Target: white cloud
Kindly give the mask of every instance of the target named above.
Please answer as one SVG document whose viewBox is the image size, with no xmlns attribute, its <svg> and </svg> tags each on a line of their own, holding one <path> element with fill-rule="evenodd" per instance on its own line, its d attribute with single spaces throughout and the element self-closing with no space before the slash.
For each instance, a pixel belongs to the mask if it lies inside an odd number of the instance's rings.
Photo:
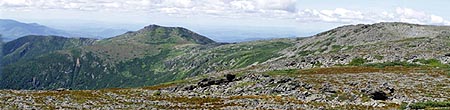
<svg viewBox="0 0 450 110">
<path fill-rule="evenodd" d="M 11 7 L 22 7 L 30 5 L 30 1 L 28 0 L 4 0 L 0 1 L 0 6 Z"/>
<path fill-rule="evenodd" d="M 350 23 L 364 23 L 387 22 L 405 22 L 421 24 L 427 24 L 450 25 L 450 22 L 443 17 L 408 8 L 397 8 L 390 11 L 377 12 L 373 12 L 365 10 L 353 10 L 342 8 L 338 8 L 325 10 L 309 9 L 297 10 L 297 0 L 0 0 L 0 10 L 44 10 L 48 9 L 65 10 L 96 11 L 130 12 L 138 11 L 140 12 L 155 13 L 159 13 L 177 16 L 185 16 L 206 15 L 220 17 L 236 18 L 247 17 L 271 18 L 276 19 L 296 20 L 300 22 L 317 22 Z"/>
<path fill-rule="evenodd" d="M 227 14 L 238 15 L 245 15 L 249 13 L 264 13 L 281 12 L 279 11 L 288 12 L 296 12 L 296 0 L 225 0 L 0 0 L 0 10 L 23 10 L 46 9 L 59 9 L 89 11 L 102 11 L 106 10 L 119 11 L 141 11 L 156 12 L 172 14 L 203 14 L 213 14 L 217 15 L 221 13 Z"/>
<path fill-rule="evenodd" d="M 388 22 L 404 22 L 420 24 L 425 24 L 446 25 L 450 25 L 450 21 L 444 19 L 443 17 L 408 8 L 397 8 L 392 12 L 363 12 L 355 10 L 350 10 L 342 8 L 337 8 L 333 10 L 317 10 L 311 9 L 299 10 L 297 14 L 297 21 L 320 21 L 325 22 L 348 23 L 365 23 Z"/>
<path fill-rule="evenodd" d="M 259 9 L 276 10 L 282 10 L 290 12 L 292 12 L 296 11 L 296 1 L 294 0 L 255 0 L 256 4 L 257 5 Z"/>
</svg>

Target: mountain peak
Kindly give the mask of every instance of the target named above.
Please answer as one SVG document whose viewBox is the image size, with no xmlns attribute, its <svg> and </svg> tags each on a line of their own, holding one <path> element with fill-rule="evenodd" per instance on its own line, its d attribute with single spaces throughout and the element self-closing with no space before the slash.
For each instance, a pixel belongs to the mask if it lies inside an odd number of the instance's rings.
<svg viewBox="0 0 450 110">
<path fill-rule="evenodd" d="M 185 28 L 179 27 L 167 27 L 154 24 L 146 26 L 145 27 L 137 31 L 131 31 L 113 38 L 107 39 L 109 40 L 133 42 L 139 42 L 149 44 L 174 43 L 177 44 L 187 44 L 191 43 L 196 44 L 203 44 L 201 45 L 216 43 L 216 42 L 206 37 L 191 31 Z"/>
<path fill-rule="evenodd" d="M 18 23 L 20 22 L 10 19 L 0 19 L 0 24 L 3 23 Z"/>
<path fill-rule="evenodd" d="M 144 27 L 144 29 L 154 29 L 160 27 L 164 27 L 156 24 L 151 24 L 149 25 Z"/>
<path fill-rule="evenodd" d="M 71 37 L 74 35 L 70 33 L 65 31 L 52 28 L 48 27 L 35 23 L 24 23 L 17 21 L 9 19 L 0 19 L 0 33 L 2 34 L 5 41 L 11 41 L 18 38 L 29 35 L 51 35 L 64 36 Z"/>
</svg>

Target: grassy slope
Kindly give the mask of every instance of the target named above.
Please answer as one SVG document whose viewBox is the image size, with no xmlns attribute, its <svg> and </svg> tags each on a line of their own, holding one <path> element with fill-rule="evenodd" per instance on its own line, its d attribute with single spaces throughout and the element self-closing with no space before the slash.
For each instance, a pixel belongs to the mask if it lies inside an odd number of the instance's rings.
<svg viewBox="0 0 450 110">
<path fill-rule="evenodd" d="M 254 64 L 263 62 L 271 58 L 279 56 L 278 52 L 287 47 L 293 45 L 285 41 L 265 41 L 217 46 L 214 42 L 208 39 L 182 28 L 147 27 L 142 30 L 135 32 L 130 32 L 120 36 L 96 42 L 95 45 L 91 45 L 80 48 L 66 48 L 62 47 L 41 52 L 27 51 L 34 56 L 28 56 L 26 60 L 21 60 L 4 66 L 3 71 L 9 74 L 3 74 L 0 80 L 3 84 L 0 88 L 21 89 L 54 89 L 58 88 L 85 89 L 92 89 L 118 87 L 136 87 L 153 85 L 186 78 L 213 71 L 221 71 L 230 69 L 241 68 Z M 30 48 L 38 51 L 46 43 L 38 43 L 33 46 L 39 46 L 39 48 Z M 54 39 L 45 42 L 56 42 Z M 59 49 L 65 49 L 57 51 Z"/>
<path fill-rule="evenodd" d="M 92 45 L 95 41 L 95 39 L 79 38 L 67 38 L 55 36 L 36 36 L 30 35 L 32 36 L 26 36 L 10 42 L 7 42 L 2 50 L 2 51 L 5 55 L 3 58 L 3 64 L 8 64 L 13 63 L 20 60 L 25 60 L 29 59 L 45 54 L 55 51 L 60 50 L 75 48 L 77 48 L 81 46 Z"/>
</svg>

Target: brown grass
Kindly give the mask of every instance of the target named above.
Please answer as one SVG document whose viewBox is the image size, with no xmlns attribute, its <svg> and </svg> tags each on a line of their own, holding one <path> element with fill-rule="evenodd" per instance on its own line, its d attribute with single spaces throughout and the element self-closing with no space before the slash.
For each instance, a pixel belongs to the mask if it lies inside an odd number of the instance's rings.
<svg viewBox="0 0 450 110">
<path fill-rule="evenodd" d="M 176 85 L 176 83 L 171 83 L 169 84 L 161 84 L 153 86 L 144 87 L 141 89 L 150 90 L 158 90 L 166 88 L 171 87 Z"/>
<path fill-rule="evenodd" d="M 185 103 L 189 105 L 190 106 L 177 106 L 179 105 L 171 106 L 162 106 L 156 105 L 157 108 L 166 109 L 217 109 L 229 106 L 243 106 L 238 104 L 233 103 L 229 103 L 225 104 L 223 99 L 219 98 L 205 97 L 206 98 L 196 97 L 149 97 L 146 99 L 150 100 L 161 101 L 166 101 L 174 103 Z"/>
<path fill-rule="evenodd" d="M 274 102 L 281 103 L 281 104 L 288 103 L 288 102 L 291 103 L 299 104 L 303 104 L 305 103 L 301 101 L 291 97 L 276 96 L 264 95 L 248 95 L 246 96 L 232 96 L 227 99 L 229 100 L 246 99 L 256 99 L 269 100 L 273 100 Z"/>
</svg>

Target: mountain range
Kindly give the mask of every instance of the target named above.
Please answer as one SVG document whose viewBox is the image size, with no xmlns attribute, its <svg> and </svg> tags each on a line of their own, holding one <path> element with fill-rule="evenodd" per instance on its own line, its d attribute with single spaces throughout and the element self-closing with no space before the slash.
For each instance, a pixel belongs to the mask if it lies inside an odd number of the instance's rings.
<svg viewBox="0 0 450 110">
<path fill-rule="evenodd" d="M 182 27 L 167 27 L 156 25 L 149 25 L 137 31 L 132 31 L 110 38 L 100 40 L 85 38 L 68 38 L 56 36 L 49 36 L 29 35 L 3 44 L 1 61 L 0 88 L 10 89 L 55 90 L 61 88 L 90 91 L 67 91 L 62 93 L 80 98 L 81 104 L 87 106 L 91 103 L 97 103 L 102 105 L 119 107 L 110 103 L 103 103 L 97 98 L 106 99 L 111 98 L 120 99 L 125 108 L 133 108 L 140 103 L 145 103 L 156 108 L 169 109 L 183 108 L 212 109 L 226 108 L 231 109 L 254 109 L 258 108 L 277 109 L 291 109 L 295 108 L 312 109 L 320 109 L 320 107 L 339 107 L 343 109 L 361 109 L 365 108 L 382 109 L 390 109 L 401 106 L 405 103 L 410 103 L 406 106 L 414 109 L 416 102 L 433 101 L 443 102 L 439 103 L 424 104 L 424 107 L 448 105 L 450 68 L 450 27 L 412 24 L 395 22 L 385 23 L 350 25 L 339 27 L 310 37 L 296 38 L 286 38 L 235 43 L 219 43 Z M 25 91 L 17 94 L 37 94 L 42 93 L 51 94 L 56 91 Z M 128 89 L 104 89 L 106 88 L 130 88 Z M 67 105 L 77 107 L 76 103 Z M 132 101 L 129 97 L 138 99 Z M 87 98 L 91 101 L 82 100 Z"/>
<path fill-rule="evenodd" d="M 15 39 L 21 37 L 28 35 L 58 35 L 63 36 L 72 37 L 73 35 L 69 33 L 62 30 L 59 30 L 51 28 L 41 25 L 35 23 L 31 23 L 27 24 L 28 23 L 22 23 L 14 20 L 4 19 L 0 19 L 0 32 L 3 37 L 4 40 L 6 41 L 10 41 Z"/>
<path fill-rule="evenodd" d="M 104 38 L 118 35 L 123 33 L 127 31 L 123 29 L 113 29 L 105 28 L 107 29 L 100 28 L 71 31 L 64 30 L 52 28 L 50 27 L 35 23 L 25 23 L 14 20 L 8 19 L 0 19 L 0 32 L 3 37 L 4 42 L 5 41 L 10 41 L 18 38 L 21 37 L 29 35 L 41 35 L 46 36 L 50 35 L 57 36 L 61 36 L 77 38 L 83 37 L 86 38 Z"/>
</svg>

